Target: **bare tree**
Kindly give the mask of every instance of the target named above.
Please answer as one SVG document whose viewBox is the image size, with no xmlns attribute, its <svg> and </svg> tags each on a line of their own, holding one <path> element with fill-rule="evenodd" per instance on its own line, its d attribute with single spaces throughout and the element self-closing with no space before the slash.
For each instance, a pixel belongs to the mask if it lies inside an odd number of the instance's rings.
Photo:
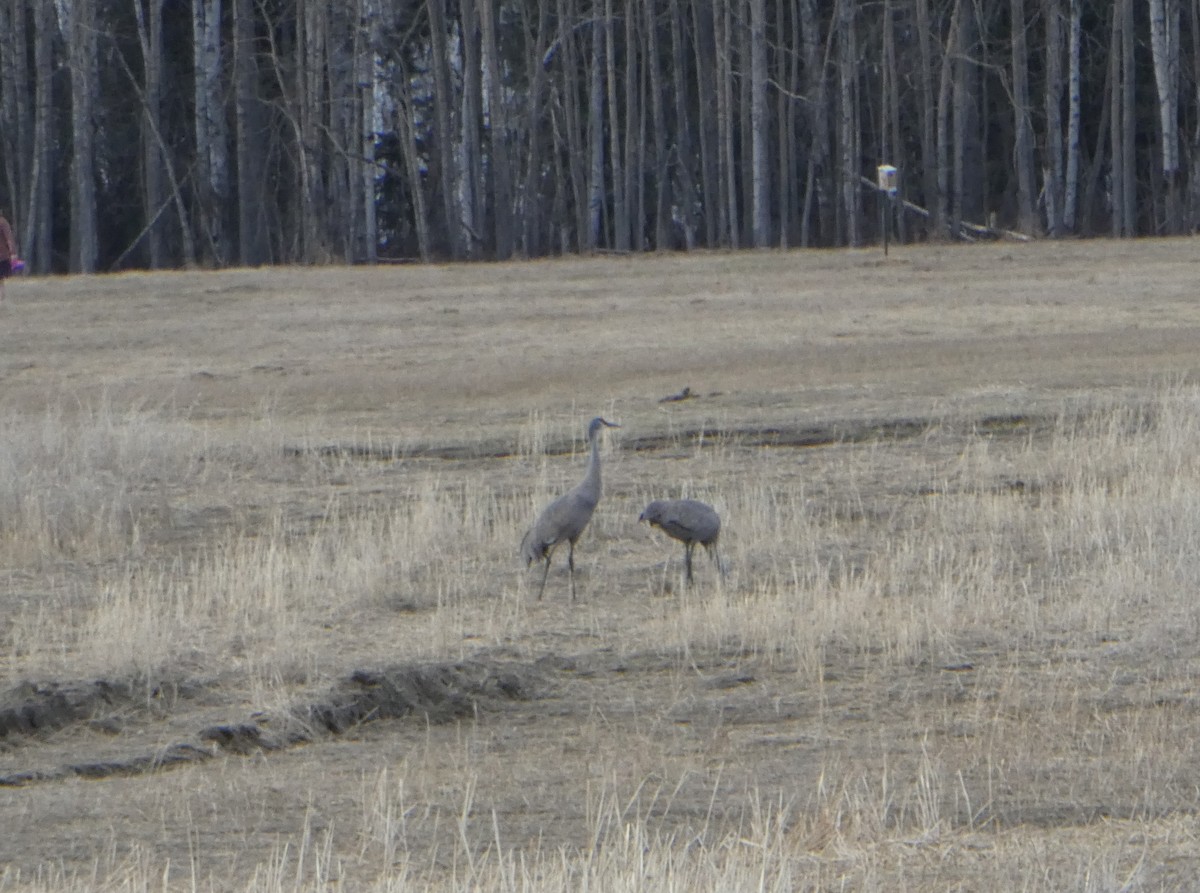
<svg viewBox="0 0 1200 893">
<path fill-rule="evenodd" d="M 1132 0 L 1118 0 L 1117 4 L 1122 20 L 1121 62 L 1122 74 L 1122 163 L 1124 167 L 1122 178 L 1124 193 L 1122 204 L 1124 218 L 1122 226 L 1123 235 L 1130 237 L 1136 236 L 1137 205 L 1136 178 L 1136 157 L 1135 140 L 1137 128 L 1137 108 L 1136 101 L 1134 8 Z"/>
<path fill-rule="evenodd" d="M 766 247 L 770 240 L 770 210 L 768 197 L 769 173 L 767 158 L 768 136 L 767 99 L 767 61 L 765 9 L 764 0 L 750 0 L 751 107 L 752 151 L 751 159 L 753 186 L 752 204 L 753 212 L 753 245 L 757 248 Z"/>
<path fill-rule="evenodd" d="M 805 79 L 805 94 L 808 99 L 810 140 L 806 173 L 804 206 L 801 218 L 801 245 L 807 247 L 815 241 L 812 232 L 813 208 L 815 202 L 818 233 L 832 231 L 831 212 L 833 201 L 830 166 L 830 127 L 828 101 L 828 61 L 833 39 L 837 29 L 831 25 L 826 41 L 822 43 L 816 0 L 800 0 L 800 11 Z M 835 17 L 841 2 L 850 0 L 841 0 L 835 6 Z"/>
<path fill-rule="evenodd" d="M 1043 186 L 1047 234 L 1056 238 L 1062 234 L 1064 226 L 1064 184 L 1062 108 L 1063 81 L 1062 74 L 1062 0 L 1043 0 L 1042 9 L 1045 34 L 1045 65 L 1046 71 L 1044 95 L 1045 107 L 1044 169 Z"/>
<path fill-rule="evenodd" d="M 1165 188 L 1165 232 L 1173 234 L 1180 230 L 1181 222 L 1179 194 L 1180 171 L 1178 118 L 1180 67 L 1180 40 L 1179 36 L 1180 14 L 1179 0 L 1149 0 L 1151 44 L 1157 92 L 1160 129 L 1161 171 Z"/>
<path fill-rule="evenodd" d="M 479 11 L 483 65 L 487 83 L 487 113 L 490 177 L 492 188 L 492 209 L 494 254 L 497 259 L 507 259 L 512 255 L 514 248 L 513 190 L 510 154 L 512 148 L 510 139 L 498 47 L 493 0 L 480 0 Z"/>
<path fill-rule="evenodd" d="M 1077 225 L 1077 200 L 1079 184 L 1081 155 L 1082 95 L 1081 53 L 1082 31 L 1082 0 L 1069 0 L 1068 47 L 1068 124 L 1066 142 L 1066 169 L 1064 187 L 1063 225 L 1066 230 L 1075 232 Z"/>
<path fill-rule="evenodd" d="M 732 0 L 722 0 L 720 14 L 713 19 L 717 29 L 717 59 L 719 68 L 717 82 L 717 113 L 719 137 L 718 175 L 721 195 L 718 219 L 723 240 L 735 249 L 740 246 L 739 227 L 739 207 L 737 186 L 734 130 L 732 50 Z"/>
<path fill-rule="evenodd" d="M 666 141 L 667 133 L 660 65 L 660 52 L 656 18 L 654 12 L 654 4 L 646 3 L 645 7 L 647 47 L 645 57 L 649 75 L 652 122 L 650 126 L 653 134 L 655 163 L 654 168 L 655 198 L 654 229 L 655 235 L 654 248 L 661 251 L 669 245 L 669 173 Z"/>
<path fill-rule="evenodd" d="M 675 180 L 678 185 L 678 200 L 676 208 L 681 222 L 686 248 L 691 249 L 695 244 L 696 223 L 694 155 L 688 97 L 689 93 L 686 60 L 689 56 L 685 44 L 685 22 L 680 0 L 670 0 L 670 25 L 674 63 L 672 92 L 675 98 Z"/>
<path fill-rule="evenodd" d="M 1035 183 L 1034 172 L 1033 138 L 1028 81 L 1028 65 L 1024 0 L 1010 0 L 1012 28 L 1011 49 L 1013 108 L 1015 120 L 1015 136 L 1014 157 L 1017 179 L 1018 229 L 1027 234 L 1033 234 L 1037 228 L 1034 204 Z"/>
<path fill-rule="evenodd" d="M 27 210 L 24 220 L 24 249 L 31 259 L 33 271 L 44 274 L 51 272 L 51 255 L 53 246 L 52 191 L 51 163 L 53 149 L 50 138 L 50 120 L 53 115 L 52 100 L 52 42 L 54 38 L 53 9 L 49 3 L 36 3 L 34 7 L 34 95 L 32 159 Z"/>
<path fill-rule="evenodd" d="M 0 154 L 0 167 L 12 206 L 8 212 L 18 233 L 24 232 L 26 224 L 26 211 L 30 203 L 34 149 L 34 110 L 31 100 L 34 91 L 30 82 L 28 9 L 24 3 L 0 4 Z"/>
<path fill-rule="evenodd" d="M 218 265 L 226 263 L 230 258 L 226 243 L 224 216 L 229 206 L 229 177 L 227 124 L 223 96 L 221 24 L 222 18 L 222 0 L 192 0 L 193 45 L 195 78 L 194 83 L 194 127 L 199 193 L 199 211 L 211 258 Z"/>
<path fill-rule="evenodd" d="M 637 37 L 638 16 L 627 6 L 624 17 L 625 78 L 624 83 L 625 109 L 624 191 L 628 214 L 631 218 L 627 227 L 631 249 L 639 251 L 643 249 L 644 203 L 645 107 L 639 87 L 641 80 L 641 68 L 638 63 L 639 45 Z"/>
<path fill-rule="evenodd" d="M 924 202 L 932 215 L 929 230 L 931 238 L 939 240 L 945 236 L 944 199 L 939 190 L 936 131 L 937 115 L 933 89 L 935 68 L 931 50 L 931 25 L 929 13 L 929 0 L 914 0 L 914 8 L 918 50 L 918 85 L 920 96 L 919 114 L 920 128 L 920 166 Z"/>
<path fill-rule="evenodd" d="M 450 70 L 445 0 L 426 0 L 430 23 L 431 42 L 430 51 L 434 85 L 434 105 L 435 135 L 437 144 L 438 176 L 437 190 L 442 197 L 446 236 L 451 257 L 458 260 L 464 257 L 459 199 L 458 154 L 453 136 L 451 109 L 453 103 Z"/>
<path fill-rule="evenodd" d="M 609 163 L 611 174 L 613 247 L 620 251 L 628 251 L 630 244 L 630 225 L 625 187 L 624 164 L 622 157 L 622 136 L 628 123 L 622 125 L 617 90 L 617 53 L 613 4 L 613 0 L 605 0 L 603 33 L 605 50 L 604 62 L 609 148 Z"/>
<path fill-rule="evenodd" d="M 537 0 L 537 16 L 533 40 L 526 54 L 528 61 L 527 71 L 528 87 L 526 123 L 526 166 L 520 206 L 522 225 L 521 251 L 528 257 L 541 252 L 541 208 L 540 187 L 542 176 L 543 129 L 541 125 L 546 110 L 543 101 L 545 93 L 546 69 L 544 61 L 550 41 L 548 18 L 548 0 Z"/>
<path fill-rule="evenodd" d="M 591 44 L 589 75 L 589 111 L 587 124 L 589 140 L 589 154 L 587 204 L 587 224 L 585 248 L 591 252 L 601 246 L 604 203 L 604 158 L 603 89 L 602 74 L 604 69 L 603 46 L 603 30 L 599 22 L 594 21 L 590 26 Z"/>
<path fill-rule="evenodd" d="M 467 241 L 467 258 L 477 258 L 484 247 L 482 243 L 482 226 L 484 217 L 483 158 L 481 141 L 482 111 L 482 75 L 480 59 L 480 46 L 476 0 L 460 0 L 459 40 L 458 44 L 461 55 L 461 96 L 460 133 L 458 147 L 462 168 L 462 177 L 458 185 L 462 195 L 460 211 Z"/>
<path fill-rule="evenodd" d="M 858 203 L 859 180 L 858 157 L 859 132 L 856 87 L 858 64 L 854 8 L 856 0 L 840 0 L 837 26 L 839 53 L 840 118 L 841 164 L 841 206 L 846 245 L 857 246 L 860 242 Z"/>
<path fill-rule="evenodd" d="M 700 144 L 700 163 L 701 202 L 703 209 L 705 245 L 713 247 L 725 236 L 717 224 L 721 205 L 719 178 L 718 145 L 719 135 L 718 118 L 719 96 L 717 74 L 716 18 L 711 0 L 700 0 L 691 4 L 695 37 L 694 44 L 696 67 L 697 109 L 697 128 Z"/>
<path fill-rule="evenodd" d="M 69 4 L 57 4 L 60 26 L 70 49 L 72 154 L 71 159 L 71 212 L 70 269 L 74 272 L 89 273 L 95 271 L 98 258 L 98 236 L 96 214 L 94 127 L 95 114 L 98 53 L 94 0 L 75 0 Z"/>
<path fill-rule="evenodd" d="M 376 139 L 376 123 L 379 112 L 376 101 L 380 87 L 380 78 L 376 61 L 380 39 L 380 11 L 377 0 L 359 0 L 359 27 L 355 29 L 357 53 L 356 68 L 360 122 L 359 129 L 361 152 L 357 160 L 363 219 L 362 246 L 362 259 L 369 263 L 377 262 L 379 234 L 378 230 L 376 184 L 377 176 Z"/>
<path fill-rule="evenodd" d="M 238 258 L 243 265 L 258 265 L 269 261 L 269 248 L 267 243 L 266 196 L 265 192 L 267 155 L 265 111 L 257 95 L 259 73 L 254 42 L 254 6 L 252 0 L 233 0 L 233 54 L 235 93 L 235 148 L 237 167 Z M 151 78 L 147 76 L 147 100 L 154 111 L 147 114 L 158 115 L 158 76 L 156 71 L 155 88 L 151 93 Z M 151 0 L 153 25 L 152 34 L 161 30 L 161 0 Z M 161 183 L 156 182 L 152 192 L 148 175 L 148 199 L 160 203 Z"/>
</svg>

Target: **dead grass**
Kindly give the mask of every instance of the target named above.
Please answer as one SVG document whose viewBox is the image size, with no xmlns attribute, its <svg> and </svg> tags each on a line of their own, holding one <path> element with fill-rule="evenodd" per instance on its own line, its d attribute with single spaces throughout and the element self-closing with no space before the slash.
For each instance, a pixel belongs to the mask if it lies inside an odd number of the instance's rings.
<svg viewBox="0 0 1200 893">
<path fill-rule="evenodd" d="M 8 689 L 95 678 L 130 682 L 146 695 L 53 731 L 0 739 L 0 775 L 168 748 L 211 723 L 281 715 L 360 669 L 466 658 L 513 662 L 539 680 L 537 694 L 450 725 L 390 718 L 290 749 L 223 755 L 172 771 L 48 780 L 0 793 L 14 830 L 0 846 L 0 890 L 167 889 L 840 889 L 1187 889 L 1197 869 L 1195 827 L 1200 546 L 1200 393 L 1191 382 L 1200 317 L 1190 240 L 902 250 L 885 263 L 873 252 L 754 253 L 386 270 L 293 270 L 26 280 L 13 287 L 4 320 L 0 556 L 0 673 Z M 581 600 L 571 605 L 560 555 L 542 603 L 514 551 L 535 510 L 580 476 L 584 422 L 598 412 L 625 425 L 605 437 L 605 497 L 577 552 Z M 706 498 L 722 513 L 726 578 L 700 561 L 697 587 L 682 587 L 680 546 L 635 521 L 644 502 L 663 495 Z M 687 385 L 694 398 L 660 403 Z"/>
</svg>

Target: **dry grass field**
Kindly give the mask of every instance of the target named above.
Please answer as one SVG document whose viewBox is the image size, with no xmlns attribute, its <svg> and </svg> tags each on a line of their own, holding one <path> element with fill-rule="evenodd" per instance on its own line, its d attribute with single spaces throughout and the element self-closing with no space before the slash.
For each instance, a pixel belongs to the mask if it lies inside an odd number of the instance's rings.
<svg viewBox="0 0 1200 893">
<path fill-rule="evenodd" d="M 819 252 L 724 253 L 443 267 L 251 270 L 14 281 L 0 320 L 0 891 L 781 890 L 1190 890 L 1200 872 L 1200 243 L 1185 239 Z M 542 600 L 516 546 L 539 508 L 582 476 L 585 423 L 597 413 L 623 424 L 602 436 L 605 494 L 577 550 L 579 598 L 572 604 L 561 551 Z M 682 546 L 636 520 L 651 498 L 703 498 L 722 512 L 725 577 L 699 559 L 695 586 L 682 585 Z"/>
</svg>

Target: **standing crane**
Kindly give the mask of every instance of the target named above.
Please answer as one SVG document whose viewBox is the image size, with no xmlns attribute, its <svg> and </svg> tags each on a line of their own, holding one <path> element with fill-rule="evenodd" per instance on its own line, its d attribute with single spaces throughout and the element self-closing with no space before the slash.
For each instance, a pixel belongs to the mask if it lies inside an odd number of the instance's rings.
<svg viewBox="0 0 1200 893">
<path fill-rule="evenodd" d="M 692 556 L 696 544 L 701 544 L 714 559 L 719 571 L 724 574 L 716 549 L 721 523 L 718 513 L 706 503 L 692 499 L 656 500 L 649 503 L 639 517 L 639 521 L 647 521 L 652 526 L 657 526 L 672 538 L 684 543 L 685 553 L 686 579 L 689 584 L 693 581 Z"/>
<path fill-rule="evenodd" d="M 574 564 L 573 555 L 575 544 L 588 524 L 601 496 L 601 474 L 599 450 L 599 433 L 604 427 L 619 428 L 617 424 L 596 416 L 589 424 L 587 434 L 590 450 L 585 476 L 581 482 L 548 505 L 539 515 L 522 540 L 521 553 L 528 567 L 536 561 L 544 561 L 545 568 L 538 595 L 540 601 L 543 595 L 554 549 L 565 540 L 569 547 L 568 558 L 572 601 L 575 597 Z"/>
</svg>

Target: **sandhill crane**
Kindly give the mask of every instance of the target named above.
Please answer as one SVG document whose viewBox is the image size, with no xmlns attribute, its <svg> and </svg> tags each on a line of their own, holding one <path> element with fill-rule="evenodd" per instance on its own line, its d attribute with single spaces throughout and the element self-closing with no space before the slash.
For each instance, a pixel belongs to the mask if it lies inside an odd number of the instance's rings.
<svg viewBox="0 0 1200 893">
<path fill-rule="evenodd" d="M 719 571 L 724 574 L 716 549 L 721 523 L 717 512 L 708 504 L 692 499 L 656 500 L 648 504 L 639 517 L 639 521 L 648 521 L 651 526 L 658 526 L 669 536 L 684 543 L 685 553 L 686 578 L 688 583 L 692 583 L 692 554 L 697 543 L 702 544 L 714 559 Z"/>
<path fill-rule="evenodd" d="M 574 566 L 573 553 L 575 545 L 590 520 L 601 495 L 601 473 L 599 451 L 599 433 L 604 427 L 617 428 L 621 426 L 596 416 L 589 424 L 587 434 L 590 450 L 585 476 L 582 481 L 566 493 L 553 501 L 541 512 L 522 540 L 521 553 L 528 566 L 538 560 L 544 561 L 545 567 L 537 600 L 542 598 L 550 567 L 552 554 L 556 546 L 565 540 L 569 546 L 568 558 L 572 600 L 575 600 Z"/>
</svg>

